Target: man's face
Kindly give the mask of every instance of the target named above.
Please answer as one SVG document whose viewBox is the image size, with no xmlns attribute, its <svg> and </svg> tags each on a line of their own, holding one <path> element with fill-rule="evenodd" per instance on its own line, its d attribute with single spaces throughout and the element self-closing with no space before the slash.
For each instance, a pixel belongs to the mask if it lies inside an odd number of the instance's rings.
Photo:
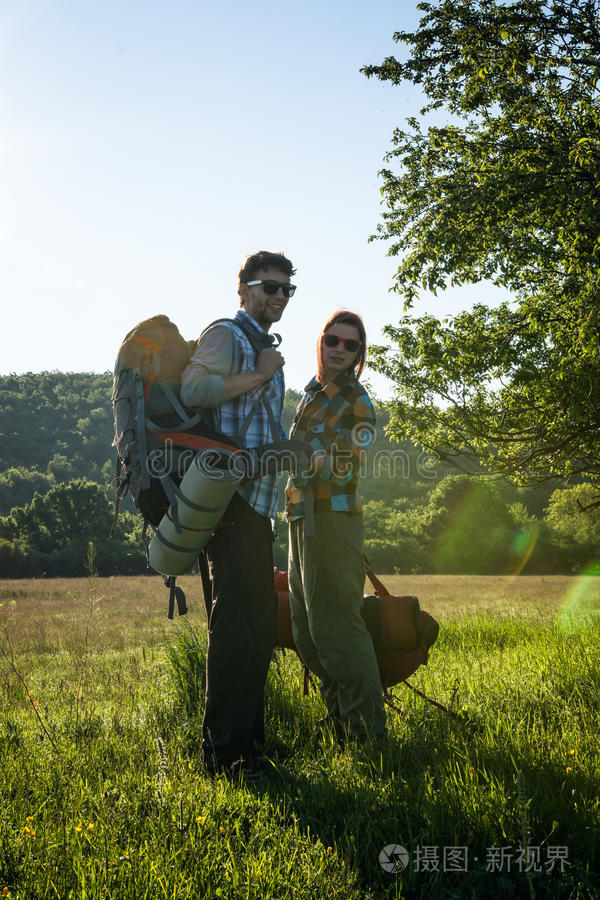
<svg viewBox="0 0 600 900">
<path fill-rule="evenodd" d="M 269 331 L 271 325 L 280 319 L 287 305 L 288 301 L 280 287 L 275 294 L 270 295 L 266 293 L 262 284 L 253 285 L 241 284 L 239 290 L 244 301 L 243 308 L 265 331 Z M 290 277 L 275 267 L 265 267 L 252 274 L 251 281 L 266 280 L 271 280 L 281 283 L 290 284 Z"/>
</svg>

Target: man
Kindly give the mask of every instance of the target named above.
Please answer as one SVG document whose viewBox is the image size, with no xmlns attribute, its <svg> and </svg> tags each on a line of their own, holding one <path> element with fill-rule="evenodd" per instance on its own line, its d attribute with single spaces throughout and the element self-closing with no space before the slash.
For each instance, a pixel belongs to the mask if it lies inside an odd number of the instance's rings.
<svg viewBox="0 0 600 900">
<path fill-rule="evenodd" d="M 257 775 L 264 741 L 264 687 L 276 637 L 276 614 L 273 577 L 272 522 L 277 509 L 278 475 L 268 474 L 242 484 L 229 505 L 218 528 L 206 547 L 212 579 L 213 600 L 210 612 L 206 696 L 202 745 L 205 768 L 210 773 Z M 213 428 L 231 437 L 243 435 L 244 446 L 251 449 L 282 439 L 281 416 L 285 389 L 282 368 L 285 361 L 268 332 L 273 324 L 280 319 L 295 288 L 290 282 L 295 267 L 283 254 L 260 251 L 248 257 L 238 275 L 239 310 L 234 320 L 214 324 L 203 334 L 182 378 L 181 400 L 188 407 L 210 408 Z"/>
</svg>

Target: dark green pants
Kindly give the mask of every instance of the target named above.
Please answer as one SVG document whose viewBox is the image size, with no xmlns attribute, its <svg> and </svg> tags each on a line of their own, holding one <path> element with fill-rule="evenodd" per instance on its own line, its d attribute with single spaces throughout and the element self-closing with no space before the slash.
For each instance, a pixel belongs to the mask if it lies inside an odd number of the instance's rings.
<svg viewBox="0 0 600 900">
<path fill-rule="evenodd" d="M 276 613 L 273 576 L 272 533 L 270 520 L 259 514 L 236 492 L 223 517 L 223 524 L 210 539 L 206 547 L 213 581 L 213 602 L 210 618 L 206 673 L 206 697 L 203 727 L 203 753 L 207 769 L 217 769 L 241 759 L 250 761 L 256 752 L 260 753 L 265 740 L 264 725 L 264 689 L 276 636 Z"/>
<path fill-rule="evenodd" d="M 360 613 L 362 607 L 365 572 L 362 556 L 364 531 L 362 515 L 341 511 L 315 514 L 315 535 L 307 538 L 304 534 L 304 518 L 290 523 L 289 566 L 291 616 L 294 639 L 303 662 L 319 678 L 321 694 L 330 714 L 340 719 L 351 732 L 361 737 L 367 734 L 381 737 L 385 732 L 385 710 L 377 663 L 372 641 Z"/>
</svg>

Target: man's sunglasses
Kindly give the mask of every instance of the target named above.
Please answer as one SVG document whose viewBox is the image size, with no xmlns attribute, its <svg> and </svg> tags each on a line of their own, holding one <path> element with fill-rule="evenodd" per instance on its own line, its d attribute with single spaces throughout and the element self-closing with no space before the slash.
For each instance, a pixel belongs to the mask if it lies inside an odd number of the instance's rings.
<svg viewBox="0 0 600 900">
<path fill-rule="evenodd" d="M 332 348 L 336 347 L 340 343 L 342 343 L 347 351 L 353 353 L 359 350 L 363 342 L 355 339 L 338 337 L 338 336 L 334 334 L 328 333 L 323 336 L 323 341 L 326 346 Z"/>
<path fill-rule="evenodd" d="M 269 279 L 265 280 L 256 280 L 247 282 L 247 286 L 262 285 L 265 293 L 268 295 L 275 295 L 280 287 L 283 293 L 286 298 L 292 297 L 296 289 L 296 286 L 286 282 L 281 282 L 274 280 Z"/>
</svg>

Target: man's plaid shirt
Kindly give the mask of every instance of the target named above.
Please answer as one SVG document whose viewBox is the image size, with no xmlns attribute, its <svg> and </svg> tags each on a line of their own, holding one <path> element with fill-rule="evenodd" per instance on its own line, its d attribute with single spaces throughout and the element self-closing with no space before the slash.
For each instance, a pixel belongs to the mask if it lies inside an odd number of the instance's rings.
<svg viewBox="0 0 600 900">
<path fill-rule="evenodd" d="M 308 441 L 315 452 L 324 451 L 327 455 L 325 466 L 319 474 L 311 478 L 307 487 L 296 486 L 307 482 L 303 479 L 290 477 L 286 489 L 286 519 L 290 521 L 304 517 L 304 491 L 312 490 L 315 512 L 338 511 L 361 513 L 362 509 L 358 502 L 357 491 L 361 458 L 373 442 L 375 435 L 375 414 L 368 394 L 353 374 L 343 373 L 323 387 L 314 377 L 305 389 L 305 394 L 298 407 L 289 437 Z"/>
<path fill-rule="evenodd" d="M 278 370 L 265 388 L 261 386 L 206 409 L 206 418 L 214 430 L 231 437 L 237 437 L 258 395 L 262 394 L 262 400 L 254 413 L 244 438 L 244 447 L 253 448 L 285 437 L 280 425 L 285 391 L 283 372 Z M 182 384 L 184 390 L 196 378 L 216 372 L 222 376 L 249 372 L 255 370 L 257 355 L 241 327 L 235 325 L 237 320 L 264 338 L 264 333 L 256 321 L 245 310 L 239 309 L 233 322 L 220 321 L 204 332 L 191 359 L 191 363 L 183 373 Z M 268 474 L 254 480 L 242 483 L 237 491 L 254 510 L 262 516 L 274 518 L 277 514 L 279 475 Z M 235 336 L 230 352 L 215 362 L 214 353 L 206 354 L 214 333 L 225 328 L 231 330 Z M 226 390 L 222 384 L 223 395 Z"/>
</svg>

